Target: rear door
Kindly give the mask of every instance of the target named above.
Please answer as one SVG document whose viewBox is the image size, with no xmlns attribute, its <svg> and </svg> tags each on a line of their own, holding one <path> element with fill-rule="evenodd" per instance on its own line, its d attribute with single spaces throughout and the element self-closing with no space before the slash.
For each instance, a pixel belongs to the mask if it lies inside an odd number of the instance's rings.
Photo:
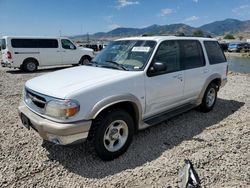
<svg viewBox="0 0 250 188">
<path fill-rule="evenodd" d="M 40 60 L 39 64 L 42 66 L 45 66 L 58 65 L 62 64 L 62 58 L 61 53 L 59 47 L 58 39 L 38 39 L 38 44 L 40 55 Z"/>
<path fill-rule="evenodd" d="M 187 100 L 192 100 L 197 99 L 198 96 L 209 74 L 209 70 L 206 66 L 205 59 L 200 41 L 196 40 L 181 40 L 180 43 L 181 46 L 182 56 L 181 60 L 185 71 L 184 72 L 184 76 L 185 80 L 184 85 L 184 99 Z"/>
</svg>

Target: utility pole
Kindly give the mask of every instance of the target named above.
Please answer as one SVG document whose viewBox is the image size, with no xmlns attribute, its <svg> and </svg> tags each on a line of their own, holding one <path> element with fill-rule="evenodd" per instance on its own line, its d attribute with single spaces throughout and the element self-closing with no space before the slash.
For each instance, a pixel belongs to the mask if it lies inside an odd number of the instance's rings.
<svg viewBox="0 0 250 188">
<path fill-rule="evenodd" d="M 90 43 L 89 34 L 88 32 L 87 34 L 87 44 L 89 44 Z"/>
</svg>

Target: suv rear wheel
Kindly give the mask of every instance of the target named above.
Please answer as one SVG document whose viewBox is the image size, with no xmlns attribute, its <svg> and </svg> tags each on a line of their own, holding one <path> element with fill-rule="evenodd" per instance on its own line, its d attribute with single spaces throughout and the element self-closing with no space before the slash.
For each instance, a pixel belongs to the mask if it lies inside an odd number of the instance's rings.
<svg viewBox="0 0 250 188">
<path fill-rule="evenodd" d="M 129 114 L 129 113 L 121 109 L 114 109 L 107 111 L 107 113 L 103 113 L 96 121 L 95 119 L 93 126 L 95 126 L 95 129 L 93 137 L 93 142 L 95 150 L 99 157 L 104 160 L 111 160 L 116 158 L 121 155 L 126 151 L 130 144 L 131 144 L 134 132 L 134 123 L 132 118 Z"/>
<path fill-rule="evenodd" d="M 199 110 L 203 112 L 208 112 L 212 110 L 216 102 L 217 98 L 217 87 L 215 83 L 210 83 L 205 92 L 203 97 L 201 105 L 199 106 Z"/>
</svg>

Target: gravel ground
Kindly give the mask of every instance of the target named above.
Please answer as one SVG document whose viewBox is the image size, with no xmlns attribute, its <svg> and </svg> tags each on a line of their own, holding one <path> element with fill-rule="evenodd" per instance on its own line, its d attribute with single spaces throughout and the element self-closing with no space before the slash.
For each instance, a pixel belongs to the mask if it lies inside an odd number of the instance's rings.
<svg viewBox="0 0 250 188">
<path fill-rule="evenodd" d="M 219 93 L 217 103 L 213 111 L 205 114 L 193 110 L 173 118 L 168 121 L 140 132 L 135 136 L 132 144 L 126 153 L 117 159 L 109 162 L 103 162 L 90 150 L 87 144 L 63 147 L 44 142 L 35 131 L 29 131 L 22 127 L 18 117 L 17 108 L 21 99 L 23 84 L 30 78 L 56 70 L 56 68 L 42 70 L 37 73 L 27 74 L 5 68 L 0 68 L 0 187 L 125 187 L 177 187 L 179 169 L 183 166 L 184 159 L 190 159 L 202 180 L 203 187 L 250 187 L 250 181 L 250 75 L 236 74 L 230 74 L 228 83 Z"/>
</svg>

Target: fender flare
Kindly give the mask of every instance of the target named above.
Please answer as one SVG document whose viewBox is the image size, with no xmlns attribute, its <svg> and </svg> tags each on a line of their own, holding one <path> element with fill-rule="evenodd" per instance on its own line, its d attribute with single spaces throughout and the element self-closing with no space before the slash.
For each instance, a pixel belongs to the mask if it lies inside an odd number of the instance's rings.
<svg viewBox="0 0 250 188">
<path fill-rule="evenodd" d="M 134 109 L 136 113 L 136 117 L 135 118 L 137 122 L 141 122 L 140 121 L 142 118 L 142 108 L 140 100 L 135 96 L 131 94 L 123 94 L 119 95 L 115 95 L 107 97 L 101 100 L 94 105 L 90 112 L 87 116 L 87 119 L 94 119 L 104 110 L 113 105 L 124 102 L 128 102 L 132 104 Z"/>
<path fill-rule="evenodd" d="M 216 73 L 211 75 L 206 79 L 206 80 L 200 93 L 198 99 L 198 103 L 199 105 L 202 101 L 204 94 L 206 90 L 206 89 L 211 82 L 216 79 L 220 79 L 221 82 L 222 78 L 220 74 Z"/>
</svg>

